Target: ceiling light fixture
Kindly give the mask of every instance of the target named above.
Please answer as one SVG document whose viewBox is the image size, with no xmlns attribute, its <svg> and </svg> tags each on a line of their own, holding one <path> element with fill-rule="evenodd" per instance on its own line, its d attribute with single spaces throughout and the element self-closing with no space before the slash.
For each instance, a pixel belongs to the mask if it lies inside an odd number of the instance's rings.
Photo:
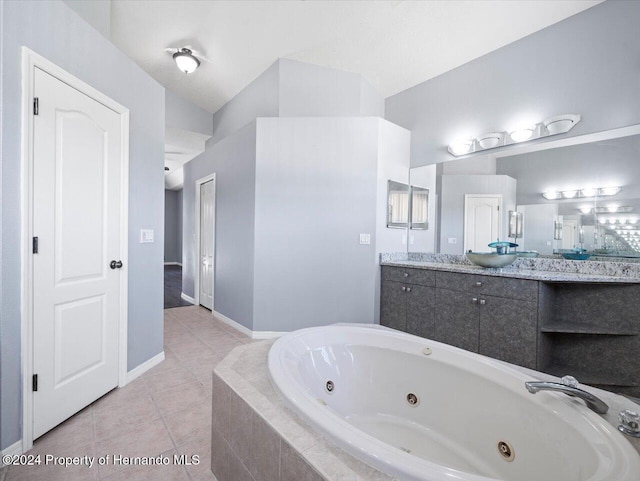
<svg viewBox="0 0 640 481">
<path fill-rule="evenodd" d="M 193 73 L 200 65 L 200 61 L 193 55 L 192 51 L 188 48 L 185 47 L 180 49 L 180 50 L 173 54 L 173 58 L 176 64 L 180 70 L 187 74 Z"/>
<path fill-rule="evenodd" d="M 563 114 L 545 120 L 532 125 L 514 127 L 506 131 L 494 132 L 481 135 L 473 139 L 453 143 L 448 146 L 448 151 L 455 156 L 459 156 L 532 140 L 565 133 L 572 129 L 581 119 L 580 114 Z"/>
</svg>

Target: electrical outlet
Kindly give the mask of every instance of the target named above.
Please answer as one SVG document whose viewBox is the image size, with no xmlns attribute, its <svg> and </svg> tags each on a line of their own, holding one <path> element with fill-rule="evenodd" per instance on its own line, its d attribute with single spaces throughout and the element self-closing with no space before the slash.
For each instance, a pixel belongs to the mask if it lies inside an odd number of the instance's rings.
<svg viewBox="0 0 640 481">
<path fill-rule="evenodd" d="M 451 237 L 452 238 L 448 238 L 448 244 L 457 244 L 457 238 Z"/>
</svg>

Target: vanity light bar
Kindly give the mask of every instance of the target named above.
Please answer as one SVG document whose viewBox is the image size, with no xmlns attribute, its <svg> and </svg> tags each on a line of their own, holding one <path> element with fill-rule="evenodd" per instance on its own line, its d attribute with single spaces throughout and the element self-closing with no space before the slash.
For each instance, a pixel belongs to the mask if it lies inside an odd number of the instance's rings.
<svg viewBox="0 0 640 481">
<path fill-rule="evenodd" d="M 599 214 L 612 213 L 627 213 L 632 211 L 634 207 L 628 206 L 617 206 L 601 206 L 595 208 L 595 212 Z"/>
<path fill-rule="evenodd" d="M 457 157 L 473 153 L 551 136 L 565 133 L 572 129 L 581 119 L 581 114 L 562 114 L 564 115 L 555 116 L 533 125 L 522 126 L 505 131 L 487 133 L 474 138 L 459 139 L 448 146 L 448 150 L 452 155 Z"/>
<path fill-rule="evenodd" d="M 618 194 L 621 190 L 621 187 L 605 187 L 601 188 L 589 188 L 560 191 L 550 191 L 542 193 L 543 197 L 548 200 L 555 200 L 564 198 L 566 199 L 611 196 Z M 605 208 L 601 212 L 611 212 Z M 597 211 L 602 208 L 596 208 L 596 213 Z"/>
</svg>

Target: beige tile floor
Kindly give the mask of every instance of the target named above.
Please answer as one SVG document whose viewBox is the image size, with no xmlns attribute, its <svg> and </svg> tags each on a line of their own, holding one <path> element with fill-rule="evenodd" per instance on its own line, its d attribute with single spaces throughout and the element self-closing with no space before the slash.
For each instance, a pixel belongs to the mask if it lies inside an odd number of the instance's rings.
<svg viewBox="0 0 640 481">
<path fill-rule="evenodd" d="M 211 378 L 213 368 L 230 350 L 241 344 L 250 342 L 249 338 L 212 317 L 210 312 L 200 307 L 190 306 L 165 310 L 165 360 L 160 364 L 123 388 L 113 390 L 36 441 L 29 454 L 61 456 L 92 456 L 119 455 L 128 457 L 165 455 L 173 459 L 174 454 L 200 457 L 199 465 L 137 466 L 112 465 L 87 467 L 31 466 L 11 466 L 0 470 L 0 481 L 24 481 L 93 480 L 118 481 L 131 480 L 202 481 L 215 479 L 210 470 L 211 418 Z"/>
</svg>

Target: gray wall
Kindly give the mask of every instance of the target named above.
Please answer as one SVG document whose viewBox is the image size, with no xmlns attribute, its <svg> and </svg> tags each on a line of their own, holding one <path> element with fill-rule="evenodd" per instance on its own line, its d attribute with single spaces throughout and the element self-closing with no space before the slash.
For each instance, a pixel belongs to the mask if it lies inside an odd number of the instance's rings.
<svg viewBox="0 0 640 481">
<path fill-rule="evenodd" d="M 255 240 L 254 330 L 284 331 L 336 322 L 373 322 L 376 271 L 375 252 L 377 173 L 378 120 L 374 118 L 283 118 L 257 119 Z M 372 245 L 359 245 L 359 233 L 370 233 Z"/>
<path fill-rule="evenodd" d="M 508 230 L 507 217 L 507 211 L 516 209 L 516 180 L 504 175 L 444 175 L 441 177 L 442 187 L 440 197 L 441 201 L 440 224 L 440 253 L 447 254 L 464 254 L 464 206 L 465 194 L 502 194 L 503 200 L 501 222 L 501 229 L 503 233 L 499 238 L 505 241 Z M 457 244 L 448 244 L 448 238 L 457 238 Z"/>
<path fill-rule="evenodd" d="M 516 241 L 519 245 L 519 250 L 534 250 L 543 255 L 547 255 L 552 254 L 556 243 L 554 240 L 554 225 L 553 221 L 557 219 L 558 211 L 558 204 L 550 204 L 518 205 L 517 210 L 523 213 L 523 237 Z"/>
<path fill-rule="evenodd" d="M 213 115 L 213 135 L 212 140 L 216 142 L 231 134 L 259 117 L 328 116 L 384 116 L 384 100 L 361 75 L 287 59 L 279 59 Z"/>
<path fill-rule="evenodd" d="M 562 113 L 581 113 L 583 120 L 567 136 L 596 132 L 640 123 L 640 86 L 638 26 L 640 22 L 640 1 L 613 1 L 605 2 L 437 77 L 386 99 L 386 118 L 412 131 L 412 167 L 451 160 L 452 156 L 446 150 L 447 145 L 463 134 L 480 134 L 496 130 L 503 130 L 528 116 L 537 121 Z"/>
<path fill-rule="evenodd" d="M 178 263 L 182 264 L 182 238 L 183 234 L 182 211 L 183 206 L 182 197 L 183 191 L 165 190 L 165 199 L 164 250 L 164 262 Z"/>
<path fill-rule="evenodd" d="M 361 75 L 293 60 L 281 59 L 277 62 L 279 66 L 279 116 L 283 117 L 326 116 L 384 116 L 384 100 Z"/>
<path fill-rule="evenodd" d="M 130 109 L 130 172 L 129 255 L 128 366 L 130 370 L 163 350 L 163 191 L 164 89 L 134 63 L 60 1 L 43 2 L 3 2 L 2 33 L 3 44 L 2 55 L 2 222 L 2 301 L 0 317 L 1 361 L 0 397 L 2 402 L 0 447 L 5 448 L 21 438 L 20 317 L 20 226 L 20 192 L 21 46 L 25 45 Z M 156 242 L 152 244 L 138 244 L 140 228 L 154 229 Z"/>
<path fill-rule="evenodd" d="M 88 0 L 83 1 L 73 0 L 62 0 L 87 22 L 102 34 L 106 38 L 110 38 L 111 16 L 111 0 Z"/>
<path fill-rule="evenodd" d="M 269 117 L 278 116 L 279 109 L 278 102 L 279 62 L 275 62 L 250 84 L 236 95 L 213 115 L 213 132 L 212 143 L 217 142 L 230 135 L 253 121 L 258 117 Z"/>
<path fill-rule="evenodd" d="M 205 152 L 184 165 L 183 211 L 183 292 L 193 298 L 194 292 L 196 258 L 195 221 L 195 181 L 216 172 L 216 225 L 215 248 L 215 285 L 214 300 L 215 310 L 251 329 L 253 316 L 253 266 L 255 187 L 255 162 L 256 126 L 253 122 L 219 142 L 208 141 Z"/>
<path fill-rule="evenodd" d="M 166 108 L 165 113 L 165 121 L 166 127 L 174 128 L 211 136 L 213 129 L 213 118 L 212 114 L 200 108 L 169 90 L 165 90 L 165 104 Z"/>
</svg>

